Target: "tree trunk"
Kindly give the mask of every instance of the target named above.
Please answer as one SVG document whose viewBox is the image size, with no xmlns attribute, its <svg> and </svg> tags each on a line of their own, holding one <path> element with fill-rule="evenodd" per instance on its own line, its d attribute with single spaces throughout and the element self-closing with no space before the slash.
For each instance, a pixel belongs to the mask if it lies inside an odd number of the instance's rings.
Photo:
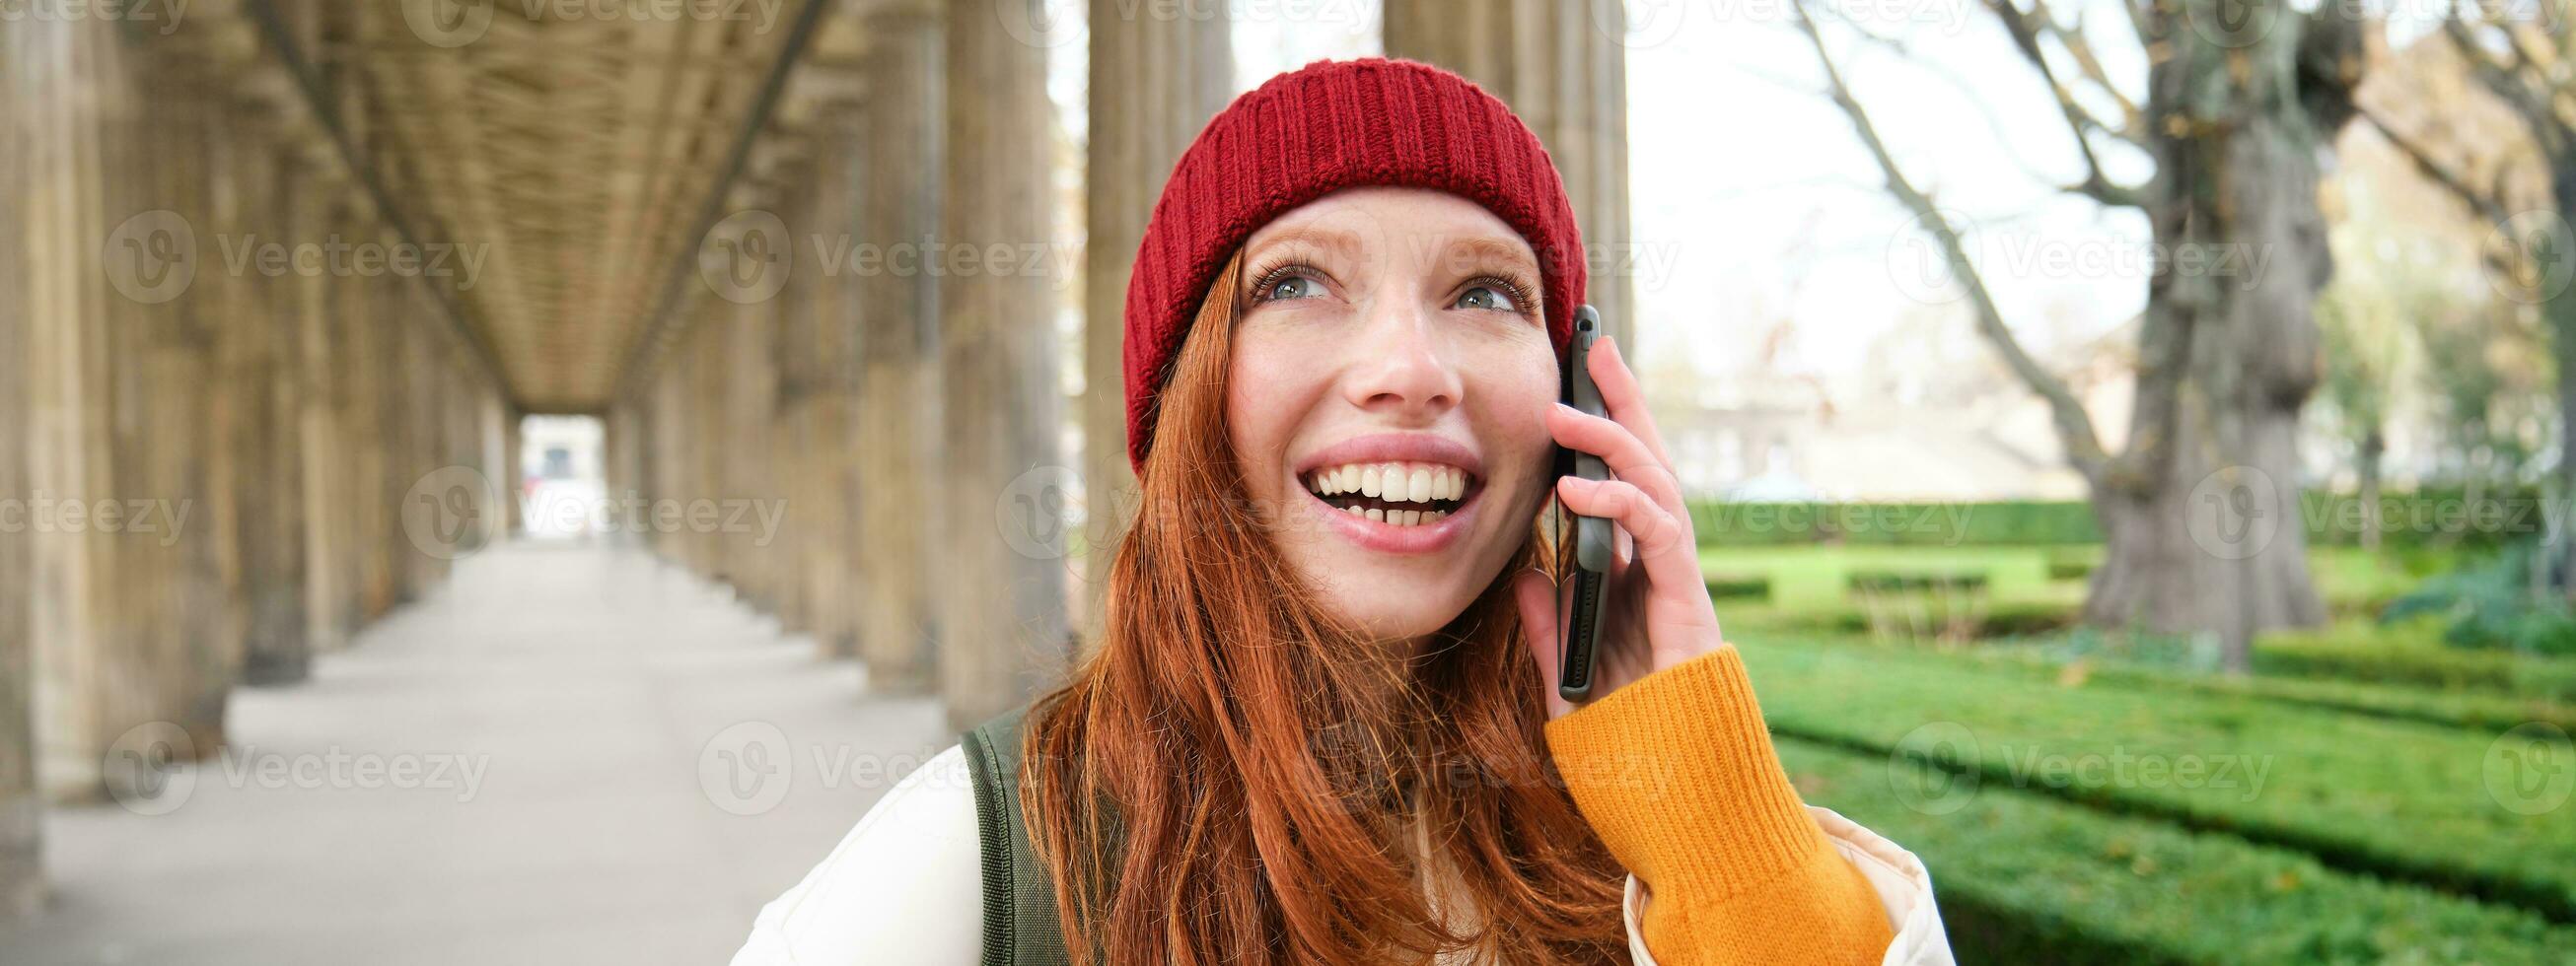
<svg viewBox="0 0 2576 966">
<path fill-rule="evenodd" d="M 2357 80 L 2359 33 L 2348 20 L 2295 16 L 2284 9 L 2270 31 L 2231 39 L 2175 23 L 2165 39 L 2172 53 L 2151 66 L 2148 109 L 2165 200 L 2149 209 L 2158 254 L 2141 341 L 2140 376 L 2128 451 L 2094 474 L 2095 508 L 2109 547 L 2092 583 L 2085 616 L 2090 623 L 2170 633 L 2215 634 L 2227 670 L 2246 671 L 2254 635 L 2267 629 L 2318 624 L 2326 616 L 2308 571 L 2298 487 L 2298 414 L 2319 379 L 2319 335 L 2312 308 L 2333 267 L 2318 207 L 2319 152 L 2349 115 L 2350 85 Z"/>
<path fill-rule="evenodd" d="M 2576 170 L 2563 166 L 2553 172 L 2551 181 L 2557 209 L 2555 224 L 2541 226 L 2541 237 L 2510 238 L 2509 242 L 2523 246 L 2531 292 L 2541 298 L 2556 370 L 2560 450 L 2554 473 L 2555 492 L 2546 495 L 2554 501 L 2576 501 L 2576 284 L 2571 284 L 2570 245 L 2576 241 L 2570 226 L 2576 224 Z M 2541 579 L 2576 603 L 2576 539 L 2563 523 L 2548 535 L 2557 542 L 2553 552 L 2536 558 L 2555 562 L 2555 567 L 2535 567 Z"/>
<path fill-rule="evenodd" d="M 2361 512 L 2359 544 L 2364 550 L 2375 554 L 2381 549 L 2383 522 L 2380 504 L 2386 438 L 2383 426 L 2374 425 L 2366 433 L 2358 448 L 2357 461 L 2357 495 Z"/>
</svg>

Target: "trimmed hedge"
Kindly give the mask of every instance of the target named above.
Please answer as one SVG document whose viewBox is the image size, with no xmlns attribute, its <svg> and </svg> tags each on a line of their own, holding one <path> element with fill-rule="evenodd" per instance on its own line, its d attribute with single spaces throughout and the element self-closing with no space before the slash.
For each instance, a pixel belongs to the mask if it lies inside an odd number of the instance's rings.
<svg viewBox="0 0 2576 966">
<path fill-rule="evenodd" d="M 2446 647 L 2427 635 L 2346 627 L 2310 632 L 2276 632 L 2259 637 L 2252 656 L 2257 674 L 2340 679 L 2447 689 L 2473 689 L 2556 702 L 2576 702 L 2576 659 L 2535 656 L 2503 651 Z"/>
<path fill-rule="evenodd" d="M 1850 572 L 1845 579 L 1846 588 L 1857 593 L 1955 592 L 1983 592 L 1989 583 L 1989 575 L 1983 571 L 1912 571 L 1871 570 Z"/>
<path fill-rule="evenodd" d="M 1894 545 L 2085 545 L 2103 542 L 2089 503 L 2078 501 L 1995 501 L 1928 503 L 1748 502 L 1706 499 L 1691 501 L 1690 514 L 1702 545 L 1773 545 L 1824 542 Z M 2542 501 L 2535 490 L 2485 488 L 2474 496 L 2459 487 L 2381 495 L 2381 546 L 2397 550 L 2432 546 L 2490 547 L 2543 533 Z M 2300 517 L 2311 546 L 2348 546 L 2360 544 L 2366 514 L 2356 494 L 2302 492 Z"/>
<path fill-rule="evenodd" d="M 1718 601 L 1737 600 L 1769 601 L 1771 595 L 1771 580 L 1765 575 L 1707 575 L 1705 581 L 1711 598 Z"/>
<path fill-rule="evenodd" d="M 1961 962 L 2197 963 L 2554 963 L 2576 944 L 2576 930 L 2551 925 L 2532 914 L 2337 872 L 2300 853 L 2093 811 L 2054 799 L 1983 787 L 1972 791 L 1918 765 L 1790 739 L 1776 741 L 1784 765 L 1808 802 L 1830 807 L 1915 852 L 1930 870 L 1950 941 Z"/>
<path fill-rule="evenodd" d="M 1953 659 L 1975 662 L 1982 667 L 2017 671 L 2065 684 L 2070 682 L 2247 696 L 2294 705 L 2499 734 L 2531 722 L 2549 723 L 2576 734 L 2576 705 L 2472 690 L 2449 690 L 2333 678 L 2225 675 L 2136 660 L 2119 650 L 2068 650 L 2062 637 L 2029 641 L 1992 643 L 1952 655 Z M 2002 623 L 2001 615 L 1988 614 L 1988 627 Z"/>
<path fill-rule="evenodd" d="M 1821 542 L 1916 546 L 2097 544 L 2102 540 L 2088 504 L 2045 500 L 1941 503 L 1874 503 L 1694 501 L 1689 507 L 1698 541 L 1703 545 L 1785 545 Z"/>
<path fill-rule="evenodd" d="M 2052 549 L 2044 558 L 2045 576 L 2051 580 L 2078 580 L 2087 579 L 2097 569 L 2098 563 L 2093 554 Z"/>
<path fill-rule="evenodd" d="M 2573 803 L 2530 816 L 2505 807 L 2484 771 L 2493 735 L 2295 707 L 2241 695 L 2070 685 L 1918 651 L 1740 643 L 1775 733 L 1883 754 L 1903 746 L 1996 787 L 2021 787 L 2114 811 L 2157 816 L 2195 829 L 2227 831 L 2254 841 L 2310 852 L 2323 863 L 2527 908 L 2556 920 L 2576 921 L 2576 837 L 2565 833 Z M 1921 748 L 1921 741 L 1943 735 L 1966 736 L 1969 741 Z M 2115 761 L 2135 762 L 2136 770 L 2123 776 Z"/>
</svg>

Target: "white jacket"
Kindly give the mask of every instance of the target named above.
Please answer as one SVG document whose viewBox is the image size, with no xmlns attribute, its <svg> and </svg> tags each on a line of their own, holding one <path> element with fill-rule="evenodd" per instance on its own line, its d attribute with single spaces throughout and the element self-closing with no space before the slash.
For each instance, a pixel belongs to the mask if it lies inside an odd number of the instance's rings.
<svg viewBox="0 0 2576 966">
<path fill-rule="evenodd" d="M 833 966 L 894 963 L 909 966 L 976 966 L 981 954 L 981 864 L 971 774 L 961 749 L 954 746 L 899 782 L 806 877 L 761 910 L 732 966 Z M 1883 903 L 1896 936 L 1882 959 L 1883 966 L 1952 966 L 1953 961 L 1933 897 L 1929 875 L 1914 855 L 1830 810 L 1809 806 L 1837 851 L 1863 873 Z M 1634 962 L 1646 966 L 1656 962 L 1642 940 L 1642 910 L 1651 897 L 1635 877 L 1628 878 L 1624 911 Z"/>
</svg>

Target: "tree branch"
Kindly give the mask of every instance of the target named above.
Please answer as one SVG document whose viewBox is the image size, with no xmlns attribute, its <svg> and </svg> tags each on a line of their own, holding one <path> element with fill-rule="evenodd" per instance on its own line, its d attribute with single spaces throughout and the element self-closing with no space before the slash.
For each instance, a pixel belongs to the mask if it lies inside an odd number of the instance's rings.
<svg viewBox="0 0 2576 966">
<path fill-rule="evenodd" d="M 2355 104 L 2356 113 L 2383 137 L 2408 157 L 2418 172 L 2447 190 L 2466 204 L 2481 218 L 2501 227 L 2510 217 L 2499 200 L 2475 189 L 2459 176 L 2431 156 L 2429 150 L 2409 136 L 2400 132 L 2376 112 L 2365 105 Z"/>
<path fill-rule="evenodd" d="M 2444 34 L 2469 67 L 2473 77 L 2523 119 L 2534 140 L 2554 163 L 2566 157 L 2571 138 L 2567 120 L 2556 108 L 2556 98 L 2543 77 L 2536 91 L 2527 72 L 2516 64 L 2527 64 L 2526 52 L 2507 29 L 2508 49 L 2514 51 L 2514 62 L 2506 62 L 2487 50 L 2455 7 L 2443 23 Z"/>
<path fill-rule="evenodd" d="M 1906 178 L 1833 61 L 1807 9 L 1807 0 L 1792 3 L 1797 25 L 1811 45 L 1831 89 L 1832 97 L 1884 174 L 1887 190 L 1935 236 L 1950 270 L 1967 291 L 1980 334 L 1991 343 L 2010 369 L 2049 404 L 2057 432 L 2070 464 L 2089 479 L 2099 479 L 2108 459 L 2090 416 L 2065 383 L 2031 357 L 2005 323 L 1977 268 L 1969 259 L 1957 230 L 1933 202 Z"/>
<path fill-rule="evenodd" d="M 2037 25 L 2011 0 L 1985 0 L 1987 6 L 2003 23 L 2016 46 L 2049 87 L 2067 123 L 2087 168 L 2084 180 L 2067 188 L 2109 205 L 2144 208 L 2150 200 L 2138 189 L 2116 184 L 2106 176 L 2090 138 L 2096 131 L 2127 139 L 2127 134 L 2101 121 L 2075 99 L 2071 90 L 2061 81 L 2040 46 Z M 2044 6 L 2037 17 L 2046 18 Z"/>
</svg>

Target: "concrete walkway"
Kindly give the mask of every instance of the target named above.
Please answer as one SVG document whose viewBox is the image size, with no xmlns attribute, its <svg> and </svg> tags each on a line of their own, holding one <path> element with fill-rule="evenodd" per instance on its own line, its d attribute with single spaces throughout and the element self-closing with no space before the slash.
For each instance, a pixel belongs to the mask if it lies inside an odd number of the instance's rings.
<svg viewBox="0 0 2576 966">
<path fill-rule="evenodd" d="M 157 796 L 51 811 L 45 829 L 54 904 L 41 918 L 0 928 L 0 962 L 249 964 L 452 963 L 721 963 L 741 941 L 758 907 L 801 877 L 900 774 L 952 743 L 935 700 L 862 699 L 862 668 L 818 660 L 810 642 L 786 637 L 716 588 L 635 552 L 517 543 L 463 562 L 449 584 L 371 627 L 346 651 L 321 657 L 308 683 L 233 694 L 230 749 L 196 766 L 167 769 Z"/>
</svg>

